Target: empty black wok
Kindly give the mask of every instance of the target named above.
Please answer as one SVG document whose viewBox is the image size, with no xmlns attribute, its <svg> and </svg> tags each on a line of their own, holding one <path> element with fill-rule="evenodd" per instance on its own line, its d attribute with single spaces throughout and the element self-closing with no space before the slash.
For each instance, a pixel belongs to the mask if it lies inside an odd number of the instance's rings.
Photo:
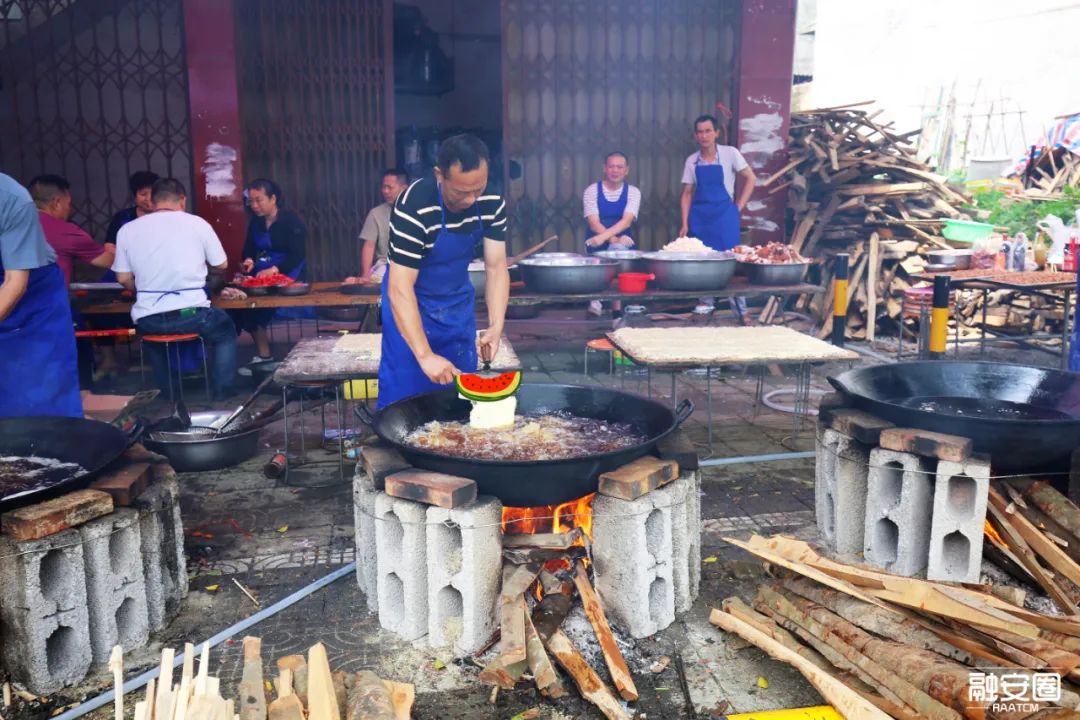
<svg viewBox="0 0 1080 720">
<path fill-rule="evenodd" d="M 976 451 L 991 454 L 995 472 L 1022 473 L 1066 467 L 1072 450 L 1080 445 L 1080 374 L 1057 370 L 998 363 L 930 361 L 869 366 L 852 370 L 828 380 L 857 407 L 902 426 L 946 433 L 971 438 Z"/>
<path fill-rule="evenodd" d="M 398 449 L 412 466 L 476 480 L 480 494 L 497 496 L 506 506 L 529 507 L 558 504 L 574 500 L 596 491 L 598 474 L 618 467 L 650 452 L 658 440 L 674 430 L 693 413 L 693 403 L 685 399 L 674 411 L 659 403 L 633 394 L 596 387 L 549 384 L 523 385 L 517 393 L 519 414 L 530 415 L 564 411 L 579 417 L 631 423 L 647 440 L 637 445 L 609 453 L 556 460 L 525 461 L 478 460 L 453 457 L 411 447 L 402 442 L 403 437 L 417 427 L 431 421 L 468 421 L 472 403 L 459 399 L 455 389 L 440 390 L 397 401 L 380 410 L 370 421 L 375 432 Z"/>
<path fill-rule="evenodd" d="M 24 487 L 0 495 L 0 511 L 38 502 L 87 485 L 96 473 L 103 469 L 124 452 L 129 442 L 129 435 L 111 424 L 87 419 L 66 417 L 19 417 L 0 419 L 0 456 L 35 456 L 54 459 L 67 463 L 76 463 L 87 471 L 85 475 L 67 478 L 57 482 L 40 485 L 27 483 Z"/>
</svg>

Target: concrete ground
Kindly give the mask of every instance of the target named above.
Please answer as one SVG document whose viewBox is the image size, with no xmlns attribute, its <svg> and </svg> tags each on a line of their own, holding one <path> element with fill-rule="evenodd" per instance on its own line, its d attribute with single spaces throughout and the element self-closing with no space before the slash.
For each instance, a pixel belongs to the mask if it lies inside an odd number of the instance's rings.
<svg viewBox="0 0 1080 720">
<path fill-rule="evenodd" d="M 128 655 L 128 669 L 149 667 L 163 644 L 178 647 L 188 641 L 197 643 L 354 560 L 351 466 L 341 480 L 335 453 L 319 447 L 320 410 L 307 411 L 308 465 L 285 480 L 267 480 L 261 466 L 283 441 L 281 421 L 267 428 L 261 438 L 261 452 L 252 460 L 227 470 L 181 476 L 191 591 L 180 617 L 148 648 Z M 758 584 L 766 579 L 761 564 L 722 539 L 783 532 L 810 539 L 816 536 L 813 512 L 813 458 L 705 468 L 702 476 L 702 585 L 694 608 L 653 638 L 621 644 L 642 699 L 633 706 L 639 717 L 668 718 L 719 717 L 723 714 L 819 704 L 820 697 L 797 672 L 707 624 L 708 611 L 733 594 L 751 600 Z M 241 672 L 240 636 L 250 634 L 262 637 L 264 663 L 286 654 L 303 652 L 317 640 L 327 644 L 333 669 L 371 669 L 386 678 L 416 685 L 415 718 L 508 718 L 536 706 L 543 718 L 602 717 L 573 691 L 564 699 L 549 702 L 524 681 L 515 692 L 500 691 L 492 703 L 490 687 L 478 682 L 478 663 L 403 641 L 379 627 L 377 617 L 368 613 L 354 575 L 348 575 L 215 649 L 213 667 L 230 693 Z M 705 457 L 725 458 L 813 449 L 812 423 L 794 435 L 791 414 L 754 407 L 755 375 L 737 369 L 711 378 L 713 421 L 711 451 L 705 422 L 705 375 L 684 372 L 677 377 L 678 395 L 694 399 L 699 409 L 685 426 Z M 549 310 L 538 320 L 508 322 L 507 333 L 521 357 L 528 382 L 597 383 L 645 393 L 645 376 L 626 373 L 607 374 L 607 360 L 590 356 L 590 376 L 583 375 L 583 342 L 610 327 L 610 321 L 588 320 L 576 309 Z M 565 626 L 602 677 L 608 677 L 586 621 L 579 611 Z M 652 375 L 653 398 L 670 402 L 670 375 Z M 100 673 L 68 696 L 76 700 L 109 684 Z M 813 387 L 827 390 L 825 375 L 846 369 L 847 365 L 814 368 Z M 766 390 L 792 386 L 787 374 L 766 376 Z M 662 672 L 652 673 L 649 666 L 665 655 L 672 660 Z M 1054 359 L 1035 353 L 1038 364 L 1052 364 Z M 260 608 L 240 590 L 250 590 Z"/>
</svg>

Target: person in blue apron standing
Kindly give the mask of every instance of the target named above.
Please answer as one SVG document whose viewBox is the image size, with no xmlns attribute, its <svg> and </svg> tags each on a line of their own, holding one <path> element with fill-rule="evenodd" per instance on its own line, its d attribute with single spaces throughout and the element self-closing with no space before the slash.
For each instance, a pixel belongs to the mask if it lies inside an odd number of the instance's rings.
<svg viewBox="0 0 1080 720">
<path fill-rule="evenodd" d="M 391 217 L 388 270 L 383 278 L 381 308 L 383 328 L 379 377 L 378 408 L 417 394 L 447 387 L 458 373 L 476 371 L 479 357 L 494 359 L 501 339 L 509 293 L 505 240 L 507 220 L 505 203 L 500 195 L 486 192 L 490 160 L 487 146 L 477 137 L 464 133 L 445 140 L 440 147 L 434 174 L 416 181 L 397 199 Z M 481 249 L 486 271 L 487 328 L 477 337 L 474 291 L 467 272 L 470 263 Z"/>
<path fill-rule="evenodd" d="M 0 173 L 0 319 L 0 417 L 45 416 L 83 417 L 79 385 L 74 330 L 66 283 L 53 250 L 47 243 L 32 199 L 28 192 L 11 177 Z"/>
<path fill-rule="evenodd" d="M 700 149 L 686 159 L 682 179 L 682 193 L 680 201 L 682 222 L 679 235 L 696 237 L 712 249 L 721 251 L 733 249 L 740 242 L 740 214 L 751 197 L 756 181 L 754 172 L 737 148 L 718 144 L 718 127 L 716 118 L 711 115 L 701 115 L 694 122 L 694 139 Z M 733 310 L 745 325 L 752 324 L 743 298 L 731 298 Z M 703 298 L 695 312 L 711 313 L 714 308 L 714 298 Z"/>
<path fill-rule="evenodd" d="M 589 254 L 605 250 L 627 250 L 635 247 L 632 226 L 640 213 L 641 191 L 625 181 L 629 171 L 628 157 L 623 153 L 617 151 L 608 154 L 605 160 L 603 180 L 587 187 L 583 193 L 583 204 L 585 223 L 585 240 L 586 250 Z M 589 312 L 599 316 L 603 310 L 600 300 L 590 301 Z M 621 301 L 612 301 L 613 314 L 617 317 L 621 311 Z"/>
<path fill-rule="evenodd" d="M 281 190 L 275 182 L 265 179 L 256 179 L 247 186 L 248 203 L 254 216 L 249 221 L 242 256 L 241 271 L 256 277 L 283 274 L 295 280 L 306 280 L 306 227 L 298 215 L 285 207 Z M 239 332 L 246 331 L 252 335 L 256 346 L 256 354 L 249 364 L 238 371 L 241 376 L 251 376 L 251 366 L 273 360 L 267 329 L 277 312 L 272 309 L 230 311 Z"/>
</svg>

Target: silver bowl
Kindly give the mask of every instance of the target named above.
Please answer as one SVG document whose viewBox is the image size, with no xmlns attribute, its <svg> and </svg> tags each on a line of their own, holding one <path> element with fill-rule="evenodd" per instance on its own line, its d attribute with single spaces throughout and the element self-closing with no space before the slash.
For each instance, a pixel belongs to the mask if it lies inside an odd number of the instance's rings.
<svg viewBox="0 0 1080 720">
<path fill-rule="evenodd" d="M 961 250 L 938 250 L 927 252 L 930 264 L 948 265 L 951 269 L 962 270 L 969 269 L 971 266 L 973 251 L 971 250 L 959 249 Z"/>
<path fill-rule="evenodd" d="M 565 294 L 582 294 L 600 292 L 607 289 L 614 278 L 620 261 L 594 257 L 575 256 L 560 258 L 530 258 L 519 261 L 527 288 L 535 292 Z"/>
<path fill-rule="evenodd" d="M 527 258 L 529 260 L 549 260 L 558 259 L 577 258 L 586 257 L 583 254 L 570 252 L 540 252 L 532 255 Z"/>
<path fill-rule="evenodd" d="M 731 252 L 690 253 L 674 252 L 652 252 L 643 255 L 648 271 L 656 276 L 657 287 L 666 290 L 720 290 L 727 286 L 734 274 L 736 267 L 736 260 Z"/>
<path fill-rule="evenodd" d="M 784 286 L 797 284 L 801 281 L 809 263 L 774 263 L 768 264 L 740 262 L 738 264 L 750 284 L 769 286 Z"/>
<path fill-rule="evenodd" d="M 258 449 L 259 435 L 262 425 L 247 428 L 238 432 L 228 433 L 215 437 L 210 426 L 215 420 L 223 420 L 232 412 L 227 410 L 191 413 L 192 428 L 182 432 L 154 432 L 149 434 L 144 442 L 145 446 L 153 451 L 166 456 L 174 469 L 180 472 L 198 472 L 234 466 L 253 457 Z"/>
<path fill-rule="evenodd" d="M 593 253 L 591 257 L 597 257 L 619 261 L 618 274 L 636 272 L 643 272 L 645 267 L 643 259 L 644 253 L 638 250 L 631 250 L 604 250 Z"/>
</svg>

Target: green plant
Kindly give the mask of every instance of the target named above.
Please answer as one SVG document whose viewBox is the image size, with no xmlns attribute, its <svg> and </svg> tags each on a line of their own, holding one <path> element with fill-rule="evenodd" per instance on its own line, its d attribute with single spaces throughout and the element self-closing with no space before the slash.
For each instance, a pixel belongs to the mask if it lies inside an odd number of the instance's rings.
<svg viewBox="0 0 1080 720">
<path fill-rule="evenodd" d="M 1053 200 L 1039 201 L 1008 195 L 999 191 L 979 191 L 975 193 L 972 210 L 989 212 L 985 222 L 1007 228 L 1010 235 L 1021 231 L 1033 238 L 1037 232 L 1036 223 L 1048 215 L 1058 215 L 1067 225 L 1076 221 L 1075 211 L 1080 207 L 1080 187 L 1066 187 L 1060 197 Z"/>
</svg>

